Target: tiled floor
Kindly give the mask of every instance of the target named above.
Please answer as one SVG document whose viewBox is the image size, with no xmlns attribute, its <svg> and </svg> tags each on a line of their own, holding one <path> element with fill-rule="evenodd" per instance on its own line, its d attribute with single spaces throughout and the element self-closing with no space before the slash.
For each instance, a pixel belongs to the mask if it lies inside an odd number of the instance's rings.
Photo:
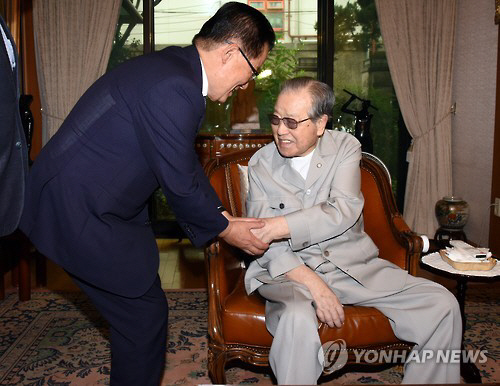
<svg viewBox="0 0 500 386">
<path fill-rule="evenodd" d="M 170 239 L 158 239 L 157 241 L 160 253 L 160 260 L 159 273 L 161 280 L 163 289 L 196 288 L 206 288 L 206 276 L 203 249 L 195 248 L 189 241 L 185 239 L 181 241 Z M 47 288 L 52 290 L 61 291 L 66 291 L 79 290 L 65 271 L 54 263 L 47 259 Z M 7 273 L 7 285 L 10 280 Z"/>
</svg>

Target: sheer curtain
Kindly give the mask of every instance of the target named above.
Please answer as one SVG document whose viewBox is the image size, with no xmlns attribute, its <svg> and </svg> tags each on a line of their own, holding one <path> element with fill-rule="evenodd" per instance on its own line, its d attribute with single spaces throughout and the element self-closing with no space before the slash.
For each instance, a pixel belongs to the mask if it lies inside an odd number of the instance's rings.
<svg viewBox="0 0 500 386">
<path fill-rule="evenodd" d="M 105 72 L 110 54 L 120 8 L 122 0 L 34 0 L 33 5 L 33 19 L 35 39 L 36 57 L 43 117 L 42 130 L 44 144 L 56 132 L 65 118 L 79 98 L 93 82 Z"/>
<path fill-rule="evenodd" d="M 456 8 L 456 0 L 376 0 L 379 21 L 391 75 L 404 121 L 413 140 L 409 153 L 409 165 L 405 197 L 404 218 L 411 228 L 416 232 L 433 236 L 437 226 L 434 211 L 434 204 L 443 196 L 452 194 L 451 141 L 452 69 L 455 32 Z"/>
</svg>

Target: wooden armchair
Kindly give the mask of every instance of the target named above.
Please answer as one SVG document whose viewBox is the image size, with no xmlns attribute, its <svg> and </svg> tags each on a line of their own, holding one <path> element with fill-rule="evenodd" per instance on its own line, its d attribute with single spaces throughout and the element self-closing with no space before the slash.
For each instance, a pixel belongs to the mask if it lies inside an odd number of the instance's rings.
<svg viewBox="0 0 500 386">
<path fill-rule="evenodd" d="M 225 368 L 228 363 L 236 359 L 257 366 L 268 366 L 268 356 L 272 338 L 265 326 L 265 300 L 257 294 L 246 295 L 243 280 L 245 269 L 244 261 L 249 258 L 244 253 L 220 240 L 216 240 L 205 249 L 205 257 L 207 266 L 209 307 L 208 322 L 209 341 L 208 362 L 209 376 L 214 383 L 225 384 Z M 368 154 L 364 154 L 361 164 L 362 176 L 362 191 L 365 198 L 364 217 L 365 230 L 371 237 L 380 250 L 380 256 L 413 273 L 416 269 L 422 248 L 421 238 L 410 230 L 397 210 L 390 184 L 387 170 L 379 160 Z M 319 330 L 322 343 L 342 339 L 346 342 L 348 355 L 348 364 L 356 363 L 353 349 L 381 350 L 386 349 L 411 349 L 412 343 L 401 341 L 395 337 L 388 319 L 376 308 L 345 306 L 345 324 L 340 328 L 330 328 L 321 322 Z M 242 212 L 240 177 L 237 165 L 246 165 L 254 150 L 223 156 L 208 163 L 205 170 L 224 206 L 233 216 L 240 216 Z"/>
</svg>

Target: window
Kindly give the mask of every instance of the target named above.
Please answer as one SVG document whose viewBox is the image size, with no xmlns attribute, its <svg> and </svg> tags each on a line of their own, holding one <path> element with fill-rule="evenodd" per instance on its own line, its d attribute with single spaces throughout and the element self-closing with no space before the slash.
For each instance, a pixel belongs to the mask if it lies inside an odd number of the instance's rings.
<svg viewBox="0 0 500 386">
<path fill-rule="evenodd" d="M 284 1 L 268 1 L 267 4 L 267 9 L 270 10 L 283 10 L 284 8 Z"/>
<path fill-rule="evenodd" d="M 257 124 L 264 131 L 271 131 L 266 116 L 268 109 L 273 106 L 275 97 L 283 80 L 301 74 L 317 77 L 317 71 L 312 64 L 316 60 L 317 44 L 316 22 L 317 18 L 317 0 L 310 0 L 301 2 L 267 1 L 247 1 L 249 5 L 262 10 L 274 28 L 278 39 L 276 47 L 262 68 L 263 77 L 257 79 L 252 88 L 255 92 L 260 118 Z M 191 44 L 192 37 L 197 33 L 205 21 L 215 13 L 221 4 L 230 1 L 170 0 L 123 0 L 120 16 L 109 68 L 131 57 L 147 52 L 147 44 L 152 41 L 151 50 L 160 50 L 169 45 L 185 46 Z M 207 106 L 207 117 L 202 130 L 211 131 L 229 131 L 239 123 L 246 123 L 250 116 L 243 116 L 238 110 L 238 104 L 231 105 L 235 98 L 247 98 L 241 90 L 223 105 L 208 101 Z M 153 8 L 149 9 L 147 4 L 152 4 Z M 148 20 L 153 20 L 149 27 Z"/>
<path fill-rule="evenodd" d="M 339 130 L 344 130 L 355 134 L 356 122 L 355 115 L 368 105 L 369 131 L 373 140 L 373 154 L 381 158 L 390 170 L 393 182 L 393 190 L 398 200 L 398 205 L 402 211 L 406 174 L 405 152 L 407 147 L 408 135 L 402 121 L 386 58 L 384 46 L 378 23 L 374 0 L 334 0 L 334 42 L 335 46 L 334 67 L 334 89 L 336 97 L 334 127 Z M 345 104 L 351 100 L 348 106 Z"/>
<path fill-rule="evenodd" d="M 274 31 L 283 31 L 284 29 L 284 16 L 282 12 L 266 12 L 265 14 L 267 18 L 273 27 Z"/>
<path fill-rule="evenodd" d="M 113 45 L 108 65 L 108 70 L 113 68 L 120 63 L 133 57 L 144 54 L 143 11 L 143 5 L 142 0 L 136 0 L 134 5 L 131 0 L 123 0 L 119 16 L 117 28 L 115 34 Z"/>
<path fill-rule="evenodd" d="M 253 1 L 249 0 L 247 4 L 251 6 L 262 11 L 271 10 L 283 10 L 284 8 L 284 2 L 283 0 L 279 1 L 273 1 L 269 0 L 261 1 Z"/>
<path fill-rule="evenodd" d="M 265 9 L 265 5 L 264 1 L 248 1 L 248 4 L 253 7 L 259 10 L 264 11 Z"/>
<path fill-rule="evenodd" d="M 409 137 L 403 124 L 392 84 L 376 14 L 374 0 L 335 0 L 331 3 L 315 0 L 289 1 L 247 1 L 248 4 L 262 11 L 274 27 L 278 42 L 261 70 L 262 74 L 249 89 L 259 114 L 259 122 L 255 123 L 263 132 L 270 132 L 270 127 L 265 116 L 272 108 L 280 86 L 285 79 L 299 75 L 306 75 L 319 78 L 333 85 L 336 97 L 333 125 L 335 129 L 344 130 L 355 133 L 355 116 L 351 113 L 362 110 L 362 100 L 370 100 L 368 112 L 372 115 L 370 133 L 373 139 L 373 153 L 386 163 L 391 173 L 398 204 L 401 210 L 406 177 L 405 153 L 408 146 Z M 221 5 L 229 0 L 218 1 L 212 0 L 123 0 L 110 67 L 130 57 L 152 50 L 159 50 L 169 45 L 189 45 L 194 35 L 206 20 L 214 14 Z M 208 101 L 206 119 L 202 131 L 215 132 L 229 132 L 250 117 L 242 115 L 238 108 L 241 103 L 231 103 L 237 98 L 249 98 L 241 90 L 224 104 Z M 318 28 L 322 28 L 325 37 L 318 53 Z M 352 95 L 358 96 L 342 112 L 342 107 Z M 331 26 L 332 14 L 334 19 L 333 39 L 328 37 Z"/>
</svg>

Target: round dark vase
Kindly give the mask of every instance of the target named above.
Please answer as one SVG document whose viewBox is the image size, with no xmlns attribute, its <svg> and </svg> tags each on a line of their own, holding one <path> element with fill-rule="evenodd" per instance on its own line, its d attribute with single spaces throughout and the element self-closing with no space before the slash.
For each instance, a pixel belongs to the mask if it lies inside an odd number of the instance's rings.
<svg viewBox="0 0 500 386">
<path fill-rule="evenodd" d="M 459 197 L 453 196 L 445 196 L 435 204 L 435 211 L 436 217 L 441 228 L 448 230 L 461 230 L 466 225 L 469 215 L 469 205 L 466 201 Z"/>
</svg>

